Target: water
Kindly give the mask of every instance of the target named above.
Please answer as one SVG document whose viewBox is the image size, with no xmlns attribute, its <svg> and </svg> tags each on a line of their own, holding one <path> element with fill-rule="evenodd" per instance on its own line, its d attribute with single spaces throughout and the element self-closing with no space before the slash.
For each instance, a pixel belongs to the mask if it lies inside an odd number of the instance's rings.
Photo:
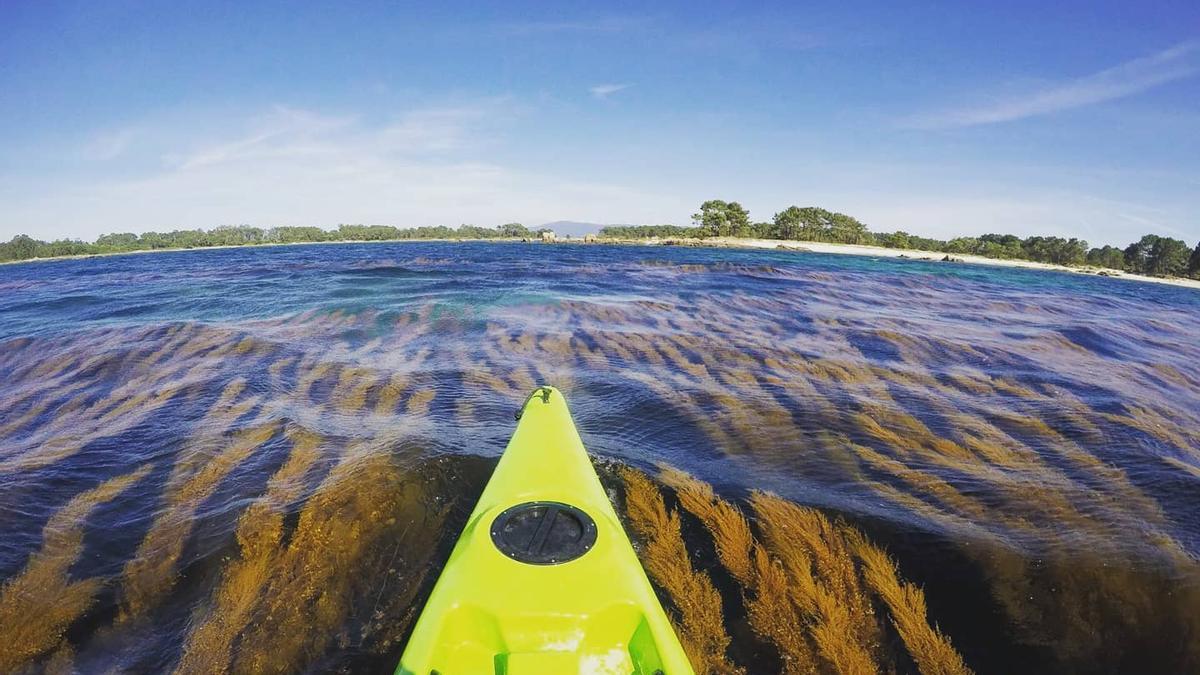
<svg viewBox="0 0 1200 675">
<path fill-rule="evenodd" d="M 582 436 L 619 503 L 627 466 L 658 480 L 664 467 L 686 471 L 751 518 L 756 535 L 768 541 L 770 522 L 752 506 L 754 491 L 763 489 L 861 532 L 896 561 L 900 580 L 924 588 L 928 617 L 976 672 L 1184 672 L 1200 668 L 1200 292 L 1062 273 L 789 252 L 635 247 L 404 243 L 213 250 L 0 266 L 0 654 L 0 670 L 184 672 L 334 670 L 391 672 L 420 603 L 513 428 L 512 412 L 535 383 L 553 383 L 567 394 Z M 751 672 L 772 672 L 793 663 L 753 619 L 755 594 L 717 559 L 714 536 L 670 486 L 662 488 L 668 510 L 680 516 L 692 571 L 709 578 L 721 596 L 730 662 Z M 917 669 L 880 596 L 873 596 L 871 652 L 883 671 Z M 669 584 L 657 578 L 670 611 L 678 612 Z"/>
</svg>

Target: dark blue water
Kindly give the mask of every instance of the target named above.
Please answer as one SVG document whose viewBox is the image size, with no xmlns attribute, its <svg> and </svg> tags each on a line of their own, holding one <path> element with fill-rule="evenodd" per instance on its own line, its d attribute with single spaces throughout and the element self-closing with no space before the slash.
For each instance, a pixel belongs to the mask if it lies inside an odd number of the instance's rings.
<svg viewBox="0 0 1200 675">
<path fill-rule="evenodd" d="M 606 482 L 613 466 L 628 465 L 653 474 L 665 464 L 699 476 L 736 504 L 760 488 L 854 524 L 896 557 L 901 574 L 925 588 L 930 615 L 977 672 L 1184 671 L 1200 667 L 1200 291 L 1073 274 L 917 261 L 776 251 L 575 245 L 407 243 L 204 250 L 0 266 L 0 575 L 0 643 L 13 638 L 0 666 L 158 671 L 382 669 L 394 663 L 413 610 L 446 548 L 512 430 L 511 413 L 531 387 L 545 382 L 562 388 Z M 737 625 L 733 650 L 752 671 L 779 665 L 739 642 Z"/>
</svg>

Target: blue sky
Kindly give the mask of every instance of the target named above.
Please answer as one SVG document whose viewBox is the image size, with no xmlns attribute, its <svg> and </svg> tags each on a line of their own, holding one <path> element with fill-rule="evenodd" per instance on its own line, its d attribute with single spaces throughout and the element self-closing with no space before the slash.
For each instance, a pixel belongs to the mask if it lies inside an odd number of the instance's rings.
<svg viewBox="0 0 1200 675">
<path fill-rule="evenodd" d="M 610 223 L 684 223 L 704 198 L 737 199 L 760 221 L 791 204 L 821 206 L 855 215 L 874 228 L 942 237 L 989 232 L 1080 236 L 1095 244 L 1124 244 L 1146 232 L 1200 240 L 1200 2 L 1178 2 L 832 3 L 828 4 L 450 3 L 50 2 L 0 1 L 0 239 L 24 232 L 43 238 L 243 223 L 335 226 L 342 222 L 409 225 L 577 220 Z"/>
</svg>

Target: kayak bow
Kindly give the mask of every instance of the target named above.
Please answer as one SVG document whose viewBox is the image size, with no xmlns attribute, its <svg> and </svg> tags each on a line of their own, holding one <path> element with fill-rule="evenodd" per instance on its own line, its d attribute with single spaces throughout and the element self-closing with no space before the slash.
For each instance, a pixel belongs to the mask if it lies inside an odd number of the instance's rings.
<svg viewBox="0 0 1200 675">
<path fill-rule="evenodd" d="M 519 424 L 456 544 L 416 624 L 397 671 L 398 675 L 561 675 L 571 673 L 690 675 L 694 673 L 590 462 L 561 393 L 549 386 L 535 389 L 518 415 Z"/>
</svg>

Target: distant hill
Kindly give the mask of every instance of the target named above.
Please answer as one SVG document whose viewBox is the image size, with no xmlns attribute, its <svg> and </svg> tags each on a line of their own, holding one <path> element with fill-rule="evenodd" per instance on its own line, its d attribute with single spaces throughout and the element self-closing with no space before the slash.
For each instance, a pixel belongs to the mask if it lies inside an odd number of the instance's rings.
<svg viewBox="0 0 1200 675">
<path fill-rule="evenodd" d="M 564 220 L 546 223 L 529 229 L 535 230 L 543 228 L 551 229 L 560 237 L 568 235 L 574 237 L 581 237 L 587 234 L 598 234 L 601 229 L 612 224 L 604 224 Z"/>
</svg>

